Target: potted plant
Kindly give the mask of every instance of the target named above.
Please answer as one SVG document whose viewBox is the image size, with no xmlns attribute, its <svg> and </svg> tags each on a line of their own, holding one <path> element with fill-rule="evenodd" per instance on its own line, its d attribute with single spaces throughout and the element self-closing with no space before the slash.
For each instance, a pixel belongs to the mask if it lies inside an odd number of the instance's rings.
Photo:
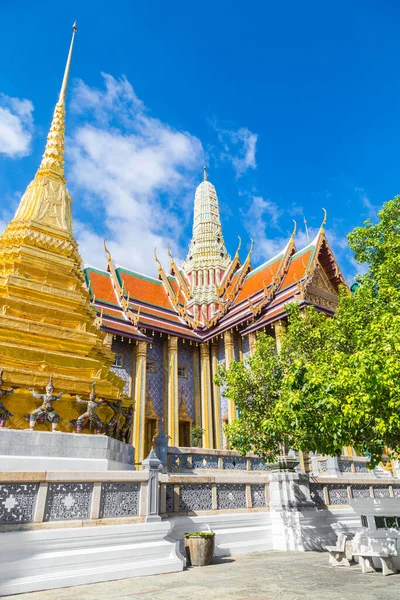
<svg viewBox="0 0 400 600">
<path fill-rule="evenodd" d="M 190 559 L 191 566 L 206 566 L 211 563 L 214 551 L 215 541 L 215 533 L 211 531 L 204 532 L 186 533 L 185 536 L 185 546 Z"/>
</svg>

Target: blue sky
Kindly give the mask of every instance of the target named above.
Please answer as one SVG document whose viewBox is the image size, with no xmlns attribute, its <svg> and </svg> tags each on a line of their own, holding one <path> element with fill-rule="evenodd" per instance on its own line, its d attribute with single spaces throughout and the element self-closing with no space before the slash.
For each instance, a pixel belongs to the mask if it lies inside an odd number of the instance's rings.
<svg viewBox="0 0 400 600">
<path fill-rule="evenodd" d="M 242 255 L 248 249 L 250 236 L 255 239 L 254 265 L 268 259 L 284 246 L 297 219 L 299 249 L 305 242 L 303 214 L 313 233 L 322 220 L 322 206 L 328 210 L 327 235 L 348 281 L 359 270 L 345 244 L 348 231 L 376 213 L 377 208 L 400 191 L 398 140 L 400 136 L 399 87 L 400 51 L 398 40 L 400 5 L 393 0 L 369 0 L 328 2 L 208 0 L 200 2 L 166 1 L 70 1 L 61 5 L 50 1 L 1 3 L 0 133 L 0 218 L 2 227 L 12 216 L 20 197 L 39 163 L 62 77 L 74 18 L 78 23 L 68 98 L 66 174 L 72 195 L 76 234 L 84 260 L 99 267 L 105 267 L 102 240 L 105 236 L 117 263 L 155 275 L 153 249 L 156 245 L 166 266 L 165 247 L 169 240 L 176 257 L 183 260 L 190 238 L 194 190 L 201 180 L 204 161 L 219 196 L 225 240 L 229 251 L 235 253 L 238 234 L 243 238 Z"/>
</svg>

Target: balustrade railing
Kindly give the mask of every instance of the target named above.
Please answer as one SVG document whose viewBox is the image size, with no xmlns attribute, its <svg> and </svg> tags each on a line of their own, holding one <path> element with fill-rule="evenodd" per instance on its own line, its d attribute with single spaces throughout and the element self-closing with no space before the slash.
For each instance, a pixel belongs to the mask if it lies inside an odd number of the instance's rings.
<svg viewBox="0 0 400 600">
<path fill-rule="evenodd" d="M 271 471 L 272 466 L 261 459 L 251 454 L 244 456 L 235 451 L 225 450 L 214 450 L 199 448 L 190 448 L 168 447 L 168 470 L 171 472 L 181 472 L 193 470 L 211 470 L 234 471 L 261 471 L 266 472 Z"/>
<path fill-rule="evenodd" d="M 124 471 L 99 473 L 73 472 L 0 472 L 0 527 L 3 531 L 8 525 L 25 525 L 31 523 L 49 523 L 64 521 L 91 521 L 98 520 L 145 519 L 148 514 L 148 491 L 149 471 Z"/>
<path fill-rule="evenodd" d="M 325 508 L 331 506 L 341 506 L 350 505 L 351 499 L 364 498 L 387 498 L 391 497 L 400 498 L 400 481 L 396 480 L 390 483 L 383 482 L 382 480 L 347 480 L 347 478 L 314 478 L 310 478 L 310 492 L 311 498 L 315 505 L 320 508 Z"/>
<path fill-rule="evenodd" d="M 223 511 L 252 510 L 256 509 L 268 510 L 269 504 L 269 484 L 267 476 L 259 475 L 252 476 L 248 475 L 234 476 L 236 477 L 219 475 L 215 477 L 211 476 L 201 477 L 201 481 L 196 481 L 194 477 L 188 477 L 176 475 L 166 476 L 162 475 L 161 479 L 160 502 L 160 511 L 162 515 L 192 514 L 207 511 Z"/>
</svg>

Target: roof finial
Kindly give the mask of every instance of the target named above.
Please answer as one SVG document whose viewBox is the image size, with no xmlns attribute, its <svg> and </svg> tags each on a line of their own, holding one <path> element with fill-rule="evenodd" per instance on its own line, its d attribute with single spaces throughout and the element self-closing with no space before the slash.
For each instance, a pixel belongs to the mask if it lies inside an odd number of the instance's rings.
<svg viewBox="0 0 400 600">
<path fill-rule="evenodd" d="M 305 216 L 303 217 L 305 228 L 306 234 L 308 242 L 309 243 L 310 243 L 310 239 L 309 232 L 306 219 Z"/>
<path fill-rule="evenodd" d="M 207 181 L 207 168 L 204 164 L 203 171 L 203 180 L 206 181 Z"/>
<path fill-rule="evenodd" d="M 295 220 L 293 219 L 294 226 L 293 231 L 291 237 L 293 240 L 297 232 L 297 224 Z"/>
<path fill-rule="evenodd" d="M 73 32 L 68 56 L 65 70 L 59 97 L 59 102 L 64 103 L 65 101 L 67 88 L 70 69 L 74 40 L 77 29 L 76 20 L 72 27 Z"/>
<path fill-rule="evenodd" d="M 327 221 L 327 212 L 325 208 L 322 208 L 324 215 L 324 216 L 320 229 L 323 231 Z"/>
</svg>

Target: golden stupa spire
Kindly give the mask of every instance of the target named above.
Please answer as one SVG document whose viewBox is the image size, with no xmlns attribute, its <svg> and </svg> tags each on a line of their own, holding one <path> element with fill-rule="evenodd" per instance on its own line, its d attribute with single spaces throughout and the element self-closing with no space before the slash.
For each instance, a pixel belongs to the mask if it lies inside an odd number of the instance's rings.
<svg viewBox="0 0 400 600">
<path fill-rule="evenodd" d="M 65 102 L 75 34 L 77 30 L 75 22 L 72 28 L 72 38 L 58 101 L 55 107 L 54 113 L 41 163 L 34 179 L 29 185 L 22 198 L 14 218 L 9 224 L 2 240 L 6 243 L 6 238 L 11 236 L 14 240 L 8 240 L 15 242 L 15 230 L 27 227 L 37 229 L 45 230 L 48 234 L 72 237 L 72 213 L 71 198 L 65 186 L 64 167 L 65 117 Z"/>
<path fill-rule="evenodd" d="M 60 178 L 65 184 L 64 171 L 64 149 L 65 127 L 65 102 L 74 42 L 75 35 L 77 30 L 76 22 L 74 22 L 71 42 L 66 65 L 58 102 L 56 105 L 42 160 L 36 176 L 45 175 L 54 178 Z"/>
</svg>

